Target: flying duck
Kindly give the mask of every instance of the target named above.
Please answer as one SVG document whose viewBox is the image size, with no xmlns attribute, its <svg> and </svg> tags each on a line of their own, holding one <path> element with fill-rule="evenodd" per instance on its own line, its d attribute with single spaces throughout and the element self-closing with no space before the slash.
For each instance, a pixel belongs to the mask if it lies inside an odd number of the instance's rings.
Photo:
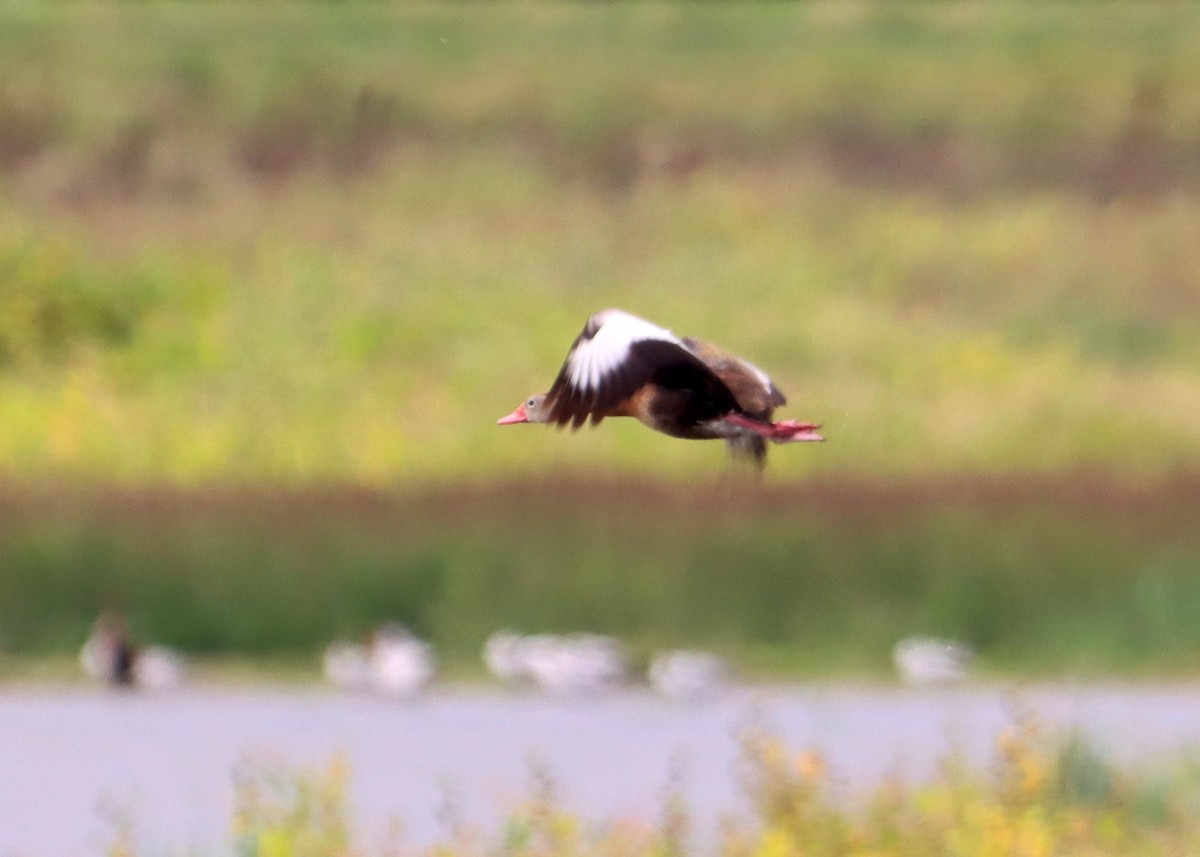
<svg viewBox="0 0 1200 857">
<path fill-rule="evenodd" d="M 761 469 L 765 461 L 766 441 L 777 443 L 823 441 L 816 425 L 792 420 L 772 422 L 773 409 L 786 403 L 784 396 L 761 369 L 709 343 L 692 338 L 680 338 L 668 330 L 619 309 L 607 309 L 592 315 L 572 346 L 559 373 L 548 392 L 531 396 L 512 412 L 498 420 L 498 424 L 549 423 L 577 429 L 590 419 L 593 425 L 607 417 L 632 416 L 653 430 L 682 439 L 725 439 L 733 455 L 751 460 Z"/>
</svg>

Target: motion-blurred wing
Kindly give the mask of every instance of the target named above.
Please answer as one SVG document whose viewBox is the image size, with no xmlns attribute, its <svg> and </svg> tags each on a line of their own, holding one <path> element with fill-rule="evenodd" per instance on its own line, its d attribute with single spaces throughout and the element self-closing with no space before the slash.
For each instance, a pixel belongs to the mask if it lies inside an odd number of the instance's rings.
<svg viewBox="0 0 1200 857">
<path fill-rule="evenodd" d="M 707 383 L 719 382 L 702 361 L 684 347 L 683 342 L 670 331 L 621 310 L 609 309 L 594 314 L 574 343 L 548 395 L 551 402 L 550 421 L 578 428 L 590 417 L 597 422 L 649 382 L 661 382 L 686 375 L 691 377 L 704 376 Z"/>
</svg>

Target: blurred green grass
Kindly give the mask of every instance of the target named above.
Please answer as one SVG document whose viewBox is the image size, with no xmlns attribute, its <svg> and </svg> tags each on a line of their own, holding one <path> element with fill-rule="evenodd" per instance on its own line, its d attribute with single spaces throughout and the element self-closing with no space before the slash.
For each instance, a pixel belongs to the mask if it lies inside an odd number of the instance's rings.
<svg viewBox="0 0 1200 857">
<path fill-rule="evenodd" d="M 398 617 L 432 638 L 453 668 L 475 662 L 482 637 L 499 626 L 616 632 L 642 651 L 683 642 L 712 646 L 765 673 L 881 672 L 896 636 L 917 632 L 963 637 L 998 671 L 1191 671 L 1200 623 L 1190 477 L 1200 463 L 1200 89 L 1200 6 L 1133 2 L 584 4 L 114 2 L 0 4 L 0 473 L 6 493 L 0 554 L 0 649 L 20 654 L 69 652 L 102 606 L 125 609 L 137 634 L 198 652 L 303 657 L 331 638 Z M 766 492 L 731 481 L 719 445 L 679 443 L 617 420 L 575 435 L 493 425 L 526 394 L 547 386 L 588 313 L 614 304 L 722 344 L 767 368 L 792 399 L 783 415 L 824 423 L 827 445 L 773 449 Z M 638 475 L 627 502 L 600 487 Z M 989 486 L 1013 484 L 1016 501 L 992 502 Z M 909 502 L 945 485 L 960 487 L 936 502 Z M 657 482 L 692 485 L 688 502 Z"/>
<path fill-rule="evenodd" d="M 772 476 L 986 473 L 1099 467 L 1146 477 L 1195 466 L 1200 451 L 1199 292 L 1200 10 L 1189 4 L 1100 3 L 326 4 L 35 2 L 0 6 L 0 470 L 18 480 L 83 477 L 117 482 L 426 483 L 481 475 L 590 471 L 714 476 L 725 466 L 717 445 L 683 445 L 619 423 L 574 436 L 493 426 L 524 394 L 546 386 L 588 313 L 613 304 L 730 347 L 769 369 L 793 400 L 785 415 L 825 423 L 830 444 L 775 450 Z"/>
<path fill-rule="evenodd" d="M 225 491 L 7 490 L 0 499 L 0 650 L 17 658 L 67 652 L 80 644 L 100 609 L 122 610 L 136 639 L 170 644 L 197 655 L 312 659 L 335 637 L 359 638 L 385 620 L 401 620 L 435 645 L 441 665 L 456 676 L 478 675 L 483 639 L 502 627 L 527 632 L 599 631 L 621 637 L 639 661 L 659 649 L 687 645 L 719 650 L 753 677 L 886 676 L 893 644 L 915 634 L 954 637 L 977 649 L 981 675 L 1194 676 L 1200 647 L 1200 540 L 1193 517 L 1200 488 L 1192 477 L 1146 489 L 1079 474 L 1070 478 L 848 485 L 841 481 L 754 491 L 729 483 L 675 488 L 656 483 L 513 482 L 400 494 L 341 489 Z"/>
</svg>

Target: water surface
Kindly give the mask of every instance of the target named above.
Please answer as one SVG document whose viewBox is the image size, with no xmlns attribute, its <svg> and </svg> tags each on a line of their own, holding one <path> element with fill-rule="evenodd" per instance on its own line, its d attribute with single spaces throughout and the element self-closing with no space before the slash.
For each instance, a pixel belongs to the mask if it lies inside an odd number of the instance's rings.
<svg viewBox="0 0 1200 857">
<path fill-rule="evenodd" d="M 234 770 L 249 759 L 261 765 L 324 766 L 337 755 L 351 766 L 351 807 L 366 846 L 378 841 L 392 820 L 402 819 L 408 843 L 425 844 L 443 833 L 448 805 L 462 821 L 494 832 L 496 819 L 528 793 L 532 766 L 550 771 L 563 804 L 596 820 L 616 815 L 654 820 L 669 789 L 680 790 L 698 821 L 739 809 L 737 736 L 754 723 L 770 727 L 793 747 L 818 749 L 826 755 L 840 788 L 849 795 L 892 772 L 916 779 L 927 776 L 952 747 L 978 761 L 990 759 L 996 737 L 1023 713 L 1034 713 L 1051 729 L 1080 726 L 1119 763 L 1151 761 L 1200 742 L 1200 686 L 1167 687 L 1042 686 L 1022 688 L 979 687 L 939 690 L 814 686 L 741 690 L 702 704 L 671 703 L 637 691 L 576 700 L 446 689 L 410 703 L 302 689 L 253 690 L 201 687 L 155 696 L 77 689 L 0 689 L 0 855 L 75 855 L 100 852 L 113 837 L 113 817 L 131 817 L 144 850 L 227 852 Z"/>
</svg>

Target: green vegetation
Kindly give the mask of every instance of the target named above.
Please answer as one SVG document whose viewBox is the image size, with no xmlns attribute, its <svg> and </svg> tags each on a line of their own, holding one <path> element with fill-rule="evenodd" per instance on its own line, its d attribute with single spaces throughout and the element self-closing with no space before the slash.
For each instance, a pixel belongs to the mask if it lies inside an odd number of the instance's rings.
<svg viewBox="0 0 1200 857">
<path fill-rule="evenodd" d="M 1133 2 L 949 3 L 815 2 L 801 4 L 77 3 L 0 3 L 0 474 L 7 480 L 0 518 L 0 651 L 61 655 L 74 649 L 101 606 L 124 609 L 138 635 L 203 653 L 305 658 L 330 638 L 398 617 L 431 637 L 450 665 L 474 664 L 481 639 L 494 628 L 610 630 L 642 650 L 683 641 L 713 646 L 766 673 L 879 672 L 896 637 L 920 631 L 966 638 L 993 669 L 1193 671 L 1200 615 L 1193 491 L 1169 475 L 1200 465 L 1200 241 L 1200 6 Z M 767 367 L 793 399 L 784 415 L 824 423 L 829 444 L 774 449 L 766 486 L 720 485 L 727 462 L 719 444 L 681 444 L 619 420 L 576 434 L 493 425 L 527 393 L 547 385 L 588 312 L 614 304 L 721 343 Z M 602 486 L 640 478 L 628 499 Z"/>
<path fill-rule="evenodd" d="M 824 423 L 831 443 L 777 453 L 772 477 L 789 482 L 804 474 L 945 473 L 1098 467 L 1152 475 L 1195 464 L 1200 446 L 1199 289 L 1200 6 L 1130 2 L 949 3 L 817 2 L 800 4 L 4 3 L 0 16 L 0 469 L 22 480 L 85 477 L 121 482 L 343 482 L 376 485 L 581 467 L 679 476 L 719 473 L 725 460 L 714 444 L 679 444 L 621 424 L 573 437 L 493 426 L 525 393 L 548 384 L 587 313 L 614 304 L 722 343 L 769 368 L 794 400 L 787 415 Z"/>
<path fill-rule="evenodd" d="M 445 841 L 422 849 L 407 848 L 400 835 L 376 848 L 366 847 L 351 825 L 346 792 L 349 770 L 336 761 L 325 771 L 245 771 L 237 778 L 233 831 L 237 852 L 250 857 L 429 854 L 433 857 L 624 855 L 628 857 L 678 857 L 694 853 L 739 857 L 893 857 L 941 855 L 948 857 L 1090 857 L 1191 854 L 1200 844 L 1193 808 L 1198 783 L 1195 769 L 1120 772 L 1080 738 L 1050 741 L 1028 722 L 1000 736 L 992 767 L 984 773 L 951 756 L 931 782 L 915 786 L 893 779 L 881 783 L 861 802 L 840 797 L 823 757 L 813 752 L 795 753 L 767 734 L 744 735 L 741 774 L 750 811 L 730 815 L 716 843 L 701 847 L 684 803 L 668 798 L 658 818 L 586 820 L 562 806 L 551 779 L 536 773 L 529 798 L 513 810 L 499 832 L 463 827 L 447 830 Z M 139 852 L 134 824 L 125 824 L 108 850 L 111 857 L 135 857 Z"/>
<path fill-rule="evenodd" d="M 127 613 L 133 635 L 208 656 L 267 656 L 316 673 L 318 651 L 336 636 L 358 637 L 385 620 L 399 619 L 430 640 L 450 674 L 479 676 L 481 643 L 494 630 L 608 632 L 628 641 L 636 657 L 684 643 L 723 651 L 751 677 L 891 675 L 890 648 L 900 637 L 920 633 L 961 638 L 979 651 L 982 674 L 1193 676 L 1200 665 L 1200 535 L 1193 515 L 1200 486 L 1188 479 L 1143 490 L 1081 475 L 1069 479 L 849 485 L 841 482 L 778 490 L 728 483 L 674 489 L 655 484 L 526 482 L 405 494 L 328 489 L 247 492 L 45 491 L 3 495 L 0 505 L 0 646 L 17 656 L 71 652 L 103 607 Z"/>
</svg>

